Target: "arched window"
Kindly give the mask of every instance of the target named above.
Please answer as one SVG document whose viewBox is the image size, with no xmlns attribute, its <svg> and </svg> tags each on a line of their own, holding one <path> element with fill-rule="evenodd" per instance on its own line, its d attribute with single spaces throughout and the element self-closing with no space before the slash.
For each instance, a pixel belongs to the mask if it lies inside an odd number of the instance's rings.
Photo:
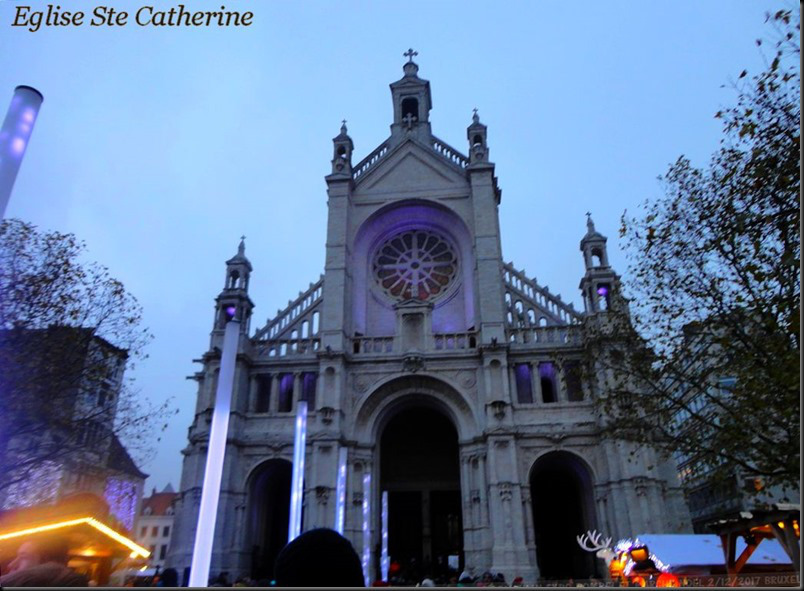
<svg viewBox="0 0 804 591">
<path fill-rule="evenodd" d="M 239 278 L 239 273 L 235 270 L 230 273 L 229 279 L 229 283 L 228 287 L 233 288 L 237 287 L 237 282 Z"/>
<path fill-rule="evenodd" d="M 473 141 L 473 146 L 481 145 L 483 144 L 483 140 L 481 135 L 478 134 L 474 136 Z"/>
<path fill-rule="evenodd" d="M 599 309 L 602 311 L 608 310 L 610 302 L 609 300 L 610 294 L 610 286 L 607 284 L 601 284 L 597 286 L 596 292 L 599 297 Z"/>
<path fill-rule="evenodd" d="M 603 260 L 602 251 L 597 248 L 592 249 L 591 253 L 593 265 L 595 267 L 599 267 L 603 266 Z"/>
<path fill-rule="evenodd" d="M 404 121 L 406 117 L 409 116 L 414 120 L 418 120 L 419 111 L 418 104 L 418 100 L 415 98 L 409 97 L 402 100 L 401 106 L 402 110 L 402 118 Z"/>
<path fill-rule="evenodd" d="M 312 318 L 312 334 L 318 334 L 319 330 L 319 312 L 317 311 L 313 313 Z"/>
</svg>

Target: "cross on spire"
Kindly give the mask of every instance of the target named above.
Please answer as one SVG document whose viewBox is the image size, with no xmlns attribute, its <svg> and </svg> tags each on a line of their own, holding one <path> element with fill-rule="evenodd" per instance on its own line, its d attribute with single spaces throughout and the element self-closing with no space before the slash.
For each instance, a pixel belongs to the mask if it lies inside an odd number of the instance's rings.
<svg viewBox="0 0 804 591">
<path fill-rule="evenodd" d="M 410 48 L 404 53 L 402 55 L 409 58 L 408 64 L 413 62 L 413 57 L 417 56 L 419 52 L 412 50 L 414 49 Z"/>
</svg>

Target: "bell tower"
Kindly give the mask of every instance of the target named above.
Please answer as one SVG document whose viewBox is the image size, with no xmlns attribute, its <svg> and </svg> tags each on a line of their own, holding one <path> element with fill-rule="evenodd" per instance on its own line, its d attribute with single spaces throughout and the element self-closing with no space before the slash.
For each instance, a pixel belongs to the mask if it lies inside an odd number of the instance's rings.
<svg viewBox="0 0 804 591">
<path fill-rule="evenodd" d="M 418 66 L 412 59 L 419 53 L 411 49 L 403 54 L 409 61 L 403 65 L 404 75 L 402 79 L 390 84 L 393 104 L 394 118 L 391 128 L 391 138 L 395 145 L 411 135 L 425 142 L 430 138 L 431 134 L 429 115 L 432 105 L 430 86 L 429 82 L 418 77 Z"/>
<path fill-rule="evenodd" d="M 606 246 L 607 238 L 596 231 L 591 213 L 587 213 L 587 232 L 580 242 L 580 249 L 583 254 L 586 272 L 579 285 L 583 295 L 586 312 L 590 314 L 605 312 L 623 304 L 619 296 L 620 288 L 619 276 L 610 268 Z"/>
<path fill-rule="evenodd" d="M 221 346 L 224 330 L 227 322 L 232 319 L 237 319 L 240 323 L 241 338 L 249 334 L 251 316 L 254 305 L 247 293 L 252 265 L 245 255 L 245 235 L 240 242 L 237 254 L 226 262 L 226 274 L 224 287 L 216 299 L 216 309 L 211 340 L 211 347 Z"/>
<path fill-rule="evenodd" d="M 346 120 L 343 120 L 339 135 L 333 138 L 333 146 L 332 175 L 337 175 L 338 177 L 351 178 L 352 168 L 352 164 L 351 160 L 354 147 L 352 140 L 347 132 Z"/>
</svg>

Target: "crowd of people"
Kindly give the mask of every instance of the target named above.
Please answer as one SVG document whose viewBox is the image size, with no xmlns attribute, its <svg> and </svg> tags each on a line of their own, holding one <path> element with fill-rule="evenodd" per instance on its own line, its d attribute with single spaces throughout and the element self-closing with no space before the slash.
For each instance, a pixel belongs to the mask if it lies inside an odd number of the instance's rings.
<svg viewBox="0 0 804 591">
<path fill-rule="evenodd" d="M 210 587 L 365 587 L 365 581 L 361 560 L 349 541 L 333 530 L 322 528 L 305 532 L 285 546 L 279 554 L 274 565 L 274 577 L 270 579 L 253 580 L 247 577 L 230 580 L 228 573 L 219 573 L 209 580 Z M 17 555 L 9 565 L 10 572 L 0 577 L 0 587 L 35 587 L 50 586 L 69 587 L 92 586 L 86 576 L 77 573 L 68 567 L 68 544 L 64 538 L 50 536 L 25 541 L 18 548 Z M 484 572 L 476 575 L 468 568 L 459 573 L 455 569 L 438 576 L 424 575 L 420 580 L 412 575 L 412 571 L 395 564 L 389 571 L 388 581 L 377 580 L 370 586 L 465 587 L 524 587 L 523 577 L 514 577 L 509 583 L 502 573 Z M 147 586 L 176 587 L 182 583 L 175 568 L 167 568 L 155 575 L 147 577 L 134 577 L 126 582 L 126 586 Z M 568 581 L 563 586 L 589 586 Z"/>
</svg>

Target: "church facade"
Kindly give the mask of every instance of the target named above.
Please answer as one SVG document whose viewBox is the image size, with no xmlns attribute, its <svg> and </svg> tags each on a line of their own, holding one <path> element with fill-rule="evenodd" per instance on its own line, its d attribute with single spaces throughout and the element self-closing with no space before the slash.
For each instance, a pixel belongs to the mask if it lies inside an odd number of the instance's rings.
<svg viewBox="0 0 804 591">
<path fill-rule="evenodd" d="M 602 437 L 593 399 L 607 388 L 607 375 L 584 370 L 598 353 L 583 336 L 590 323 L 602 321 L 611 306 L 626 304 L 616 298 L 619 278 L 607 261 L 606 240 L 589 218 L 580 246 L 586 270 L 580 284 L 586 310 L 578 311 L 502 258 L 498 213 L 501 197 L 487 143 L 487 129 L 475 114 L 467 130 L 468 157 L 434 136 L 430 124 L 431 90 L 410 56 L 401 79 L 390 85 L 394 117 L 389 138 L 359 162 L 353 164 L 353 144 L 345 125 L 333 140 L 332 172 L 328 177 L 328 220 L 324 274 L 265 325 L 252 330 L 248 287 L 252 267 L 242 242 L 236 256 L 227 261 L 225 285 L 218 298 L 209 349 L 201 360 L 195 418 L 189 432 L 168 565 L 183 571 L 191 561 L 227 307 L 237 306 L 241 328 L 228 440 L 212 560 L 212 572 L 270 578 L 274 558 L 287 539 L 295 413 L 300 400 L 308 403 L 302 530 L 334 526 L 339 451 L 347 449 L 345 533 L 359 552 L 369 542 L 371 579 L 379 578 L 382 492 L 388 492 L 388 547 L 390 556 L 416 577 L 441 574 L 449 564 L 524 578 L 532 584 L 539 579 L 600 576 L 603 563 L 578 547 L 575 537 L 592 528 L 616 539 L 640 534 L 690 531 L 689 516 L 673 464 L 650 450 Z M 368 528 L 364 530 L 363 481 L 370 478 Z"/>
</svg>

